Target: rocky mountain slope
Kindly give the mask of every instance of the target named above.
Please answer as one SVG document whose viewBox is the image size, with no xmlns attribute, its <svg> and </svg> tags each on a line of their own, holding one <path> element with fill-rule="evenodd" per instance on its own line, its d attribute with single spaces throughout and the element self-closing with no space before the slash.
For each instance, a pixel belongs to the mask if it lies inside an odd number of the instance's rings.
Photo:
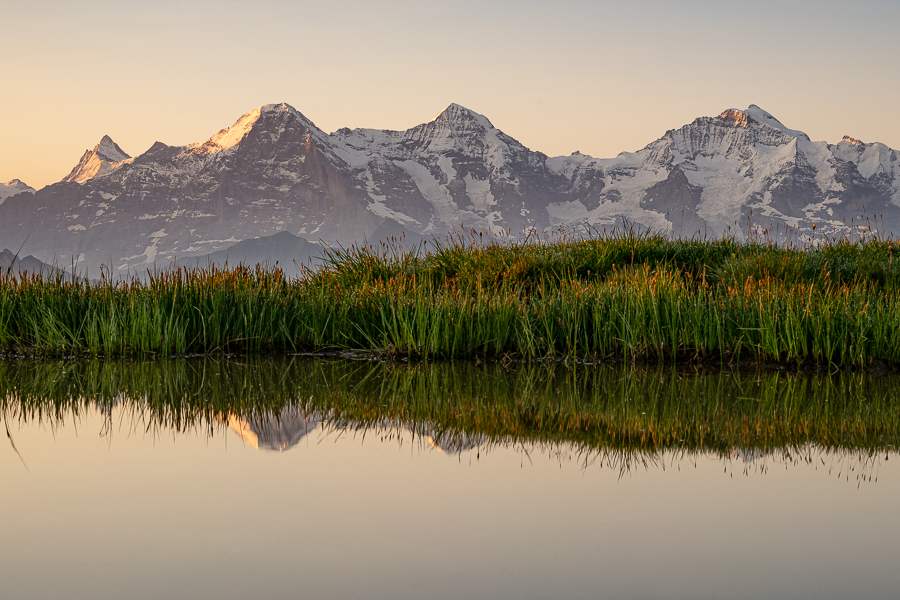
<svg viewBox="0 0 900 600">
<path fill-rule="evenodd" d="M 259 107 L 202 143 L 176 147 L 159 143 L 132 159 L 108 137 L 86 154 L 65 180 L 34 193 L 8 194 L 0 207 L 0 247 L 19 247 L 28 235 L 24 251 L 47 260 L 78 263 L 95 274 L 102 262 L 120 273 L 168 264 L 174 259 L 205 256 L 247 239 L 269 237 L 283 231 L 309 240 L 346 244 L 406 234 L 408 240 L 444 234 L 462 225 L 502 235 L 587 223 L 600 228 L 627 222 L 676 235 L 745 235 L 753 226 L 798 232 L 844 226 L 865 212 L 881 230 L 900 232 L 900 155 L 879 143 L 864 143 L 848 137 L 838 143 L 813 142 L 804 133 L 788 128 L 757 106 L 702 118 L 666 134 L 640 150 L 601 160 L 578 153 L 553 159 L 527 148 L 479 114 L 453 103 L 429 122 L 404 131 L 342 129 L 328 135 L 286 103 Z"/>
</svg>

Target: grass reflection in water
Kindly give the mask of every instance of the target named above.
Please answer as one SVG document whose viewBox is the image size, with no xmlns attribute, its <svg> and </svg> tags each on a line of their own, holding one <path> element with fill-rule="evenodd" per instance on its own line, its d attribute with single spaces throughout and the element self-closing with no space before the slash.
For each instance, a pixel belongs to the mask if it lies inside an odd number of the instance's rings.
<svg viewBox="0 0 900 600">
<path fill-rule="evenodd" d="M 560 453 L 588 464 L 597 461 L 621 468 L 662 463 L 674 454 L 683 457 L 710 452 L 745 463 L 769 455 L 793 462 L 812 460 L 812 453 L 834 454 L 866 465 L 894 451 L 900 441 L 900 378 L 843 372 L 832 375 L 771 372 L 701 372 L 649 367 L 536 365 L 513 366 L 434 363 L 406 364 L 343 360 L 206 358 L 141 361 L 0 362 L 0 411 L 7 425 L 39 423 L 53 429 L 92 410 L 104 411 L 110 430 L 123 427 L 159 435 L 198 430 L 212 435 L 229 426 L 246 438 L 255 434 L 260 445 L 282 451 L 315 428 L 374 432 L 389 436 L 404 430 L 453 454 L 476 446 L 481 452 L 499 444 Z"/>
</svg>

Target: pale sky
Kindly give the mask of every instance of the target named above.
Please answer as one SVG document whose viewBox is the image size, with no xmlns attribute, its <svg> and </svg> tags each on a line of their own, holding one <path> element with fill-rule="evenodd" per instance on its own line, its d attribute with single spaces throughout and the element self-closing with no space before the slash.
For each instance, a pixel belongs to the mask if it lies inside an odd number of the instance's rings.
<svg viewBox="0 0 900 600">
<path fill-rule="evenodd" d="M 900 149 L 900 121 L 896 112 L 900 92 L 900 3 L 895 0 L 730 2 L 723 0 L 541 1 L 527 0 L 389 1 L 213 0 L 80 0 L 0 0 L 0 74 L 0 183 L 16 177 L 37 188 L 60 180 L 105 133 L 135 157 L 158 140 L 173 146 L 203 141 L 261 103 L 288 102 L 329 133 L 343 126 L 405 129 L 427 121 L 453 101 L 485 115 L 499 128 L 532 149 L 554 156 L 579 151 L 601 158 L 635 150 L 695 118 L 757 103 L 790 127 L 834 144 L 846 135 Z"/>
</svg>

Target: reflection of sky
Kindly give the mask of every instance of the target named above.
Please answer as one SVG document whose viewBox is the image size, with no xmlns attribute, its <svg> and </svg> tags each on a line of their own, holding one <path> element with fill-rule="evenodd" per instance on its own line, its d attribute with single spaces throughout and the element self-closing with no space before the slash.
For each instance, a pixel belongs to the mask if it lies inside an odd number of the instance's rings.
<svg viewBox="0 0 900 600">
<path fill-rule="evenodd" d="M 895 454 L 869 468 L 879 481 L 856 486 L 853 461 L 773 463 L 765 473 L 744 475 L 718 455 L 678 460 L 668 454 L 659 466 L 625 473 L 596 464 L 585 467 L 577 456 L 561 461 L 538 450 L 523 451 L 496 446 L 478 458 L 471 452 L 451 461 L 416 444 L 409 433 L 390 439 L 324 428 L 288 453 L 258 452 L 230 435 L 133 430 L 114 408 L 112 431 L 100 437 L 106 418 L 94 411 L 56 428 L 11 425 L 11 433 L 31 472 L 27 471 L 8 447 L 0 452 L 0 476 L 3 482 L 0 558 L 3 598 L 222 598 L 272 596 L 323 598 L 421 598 L 423 589 L 435 598 L 691 598 L 698 597 L 885 598 L 900 586 L 895 556 L 900 522 L 895 516 L 900 477 Z"/>
<path fill-rule="evenodd" d="M 123 2 L 39 0 L 3 3 L 0 54 L 5 93 L 0 96 L 0 114 L 7 116 L 0 142 L 0 182 L 17 177 L 36 187 L 61 179 L 85 151 L 108 133 L 132 156 L 143 152 L 158 140 L 172 145 L 203 141 L 258 104 L 287 101 L 328 132 L 344 126 L 405 129 L 425 121 L 453 101 L 489 116 L 496 125 L 528 146 L 554 156 L 577 150 L 603 158 L 634 150 L 699 116 L 757 103 L 789 126 L 807 131 L 813 139 L 835 142 L 846 134 L 900 148 L 900 121 L 889 117 L 900 91 L 896 60 L 900 52 L 900 3 L 886 0 L 726 3 L 707 0 L 615 2 L 608 0 L 563 0 L 558 2 L 461 0 L 453 3 L 419 0 L 312 2 L 261 0 L 252 4 L 225 0 Z"/>
</svg>

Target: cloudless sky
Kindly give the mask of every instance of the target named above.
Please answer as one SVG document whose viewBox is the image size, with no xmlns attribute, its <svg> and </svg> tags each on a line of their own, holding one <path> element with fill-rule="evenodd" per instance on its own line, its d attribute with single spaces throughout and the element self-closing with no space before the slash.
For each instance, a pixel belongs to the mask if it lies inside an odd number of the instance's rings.
<svg viewBox="0 0 900 600">
<path fill-rule="evenodd" d="M 900 34 L 900 3 L 894 0 L 834 1 L 633 0 L 629 2 L 558 0 L 363 1 L 109 0 L 0 0 L 0 182 L 16 177 L 37 188 L 59 180 L 107 133 L 131 156 L 144 152 L 157 140 L 174 146 L 203 141 L 260 104 L 287 101 L 328 133 L 343 126 L 405 129 L 427 121 L 453 101 L 485 115 L 498 127 L 532 149 L 554 156 L 579 151 L 601 158 L 635 150 L 696 118 L 755 103 L 816 140 L 836 142 L 845 134 L 900 149 Z"/>
</svg>

